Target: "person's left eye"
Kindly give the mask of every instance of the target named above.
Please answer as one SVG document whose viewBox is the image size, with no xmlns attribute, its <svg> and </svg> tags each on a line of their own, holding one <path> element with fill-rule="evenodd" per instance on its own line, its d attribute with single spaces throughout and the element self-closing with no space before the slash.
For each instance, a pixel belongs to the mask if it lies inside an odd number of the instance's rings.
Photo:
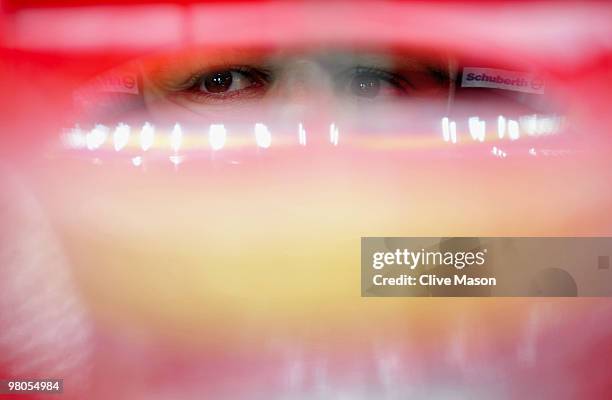
<svg viewBox="0 0 612 400">
<path fill-rule="evenodd" d="M 392 96 L 405 95 L 412 87 L 411 83 L 405 78 L 400 75 L 387 71 L 375 68 L 363 67 L 356 67 L 339 75 L 336 81 L 339 92 L 344 95 L 354 96 L 359 98 L 370 99 Z"/>
</svg>

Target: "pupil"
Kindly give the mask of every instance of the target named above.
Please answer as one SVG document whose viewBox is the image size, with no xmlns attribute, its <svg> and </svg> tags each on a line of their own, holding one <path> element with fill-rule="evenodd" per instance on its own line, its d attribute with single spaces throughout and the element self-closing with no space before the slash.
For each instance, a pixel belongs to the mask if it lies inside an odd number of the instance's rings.
<svg viewBox="0 0 612 400">
<path fill-rule="evenodd" d="M 352 80 L 351 85 L 351 89 L 353 93 L 357 96 L 371 98 L 375 97 L 379 93 L 380 89 L 380 79 L 375 75 L 366 73 L 362 73 L 355 76 Z"/>
<path fill-rule="evenodd" d="M 232 83 L 232 71 L 222 71 L 209 74 L 205 79 L 204 84 L 207 91 L 213 93 L 217 93 L 226 92 L 230 87 Z"/>
</svg>

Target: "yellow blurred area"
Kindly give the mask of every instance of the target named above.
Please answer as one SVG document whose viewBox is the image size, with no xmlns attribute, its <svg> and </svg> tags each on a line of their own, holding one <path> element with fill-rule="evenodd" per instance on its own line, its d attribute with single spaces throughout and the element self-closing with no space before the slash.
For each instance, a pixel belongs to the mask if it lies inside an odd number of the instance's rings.
<svg viewBox="0 0 612 400">
<path fill-rule="evenodd" d="M 444 329 L 444 322 L 458 315 L 489 313 L 503 325 L 522 314 L 525 300 L 374 298 L 360 298 L 360 236 L 517 236 L 609 234 L 612 216 L 600 213 L 612 199 L 612 190 L 604 183 L 611 177 L 600 169 L 602 160 L 583 161 L 578 169 L 575 159 L 557 159 L 544 162 L 499 161 L 413 158 L 399 152 L 322 152 L 315 157 L 288 150 L 233 164 L 202 161 L 174 170 L 171 165 L 152 165 L 145 171 L 109 162 L 83 166 L 83 160 L 68 160 L 40 174 L 43 196 L 50 207 L 86 302 L 102 322 L 137 326 L 188 342 L 227 341 L 248 333 L 251 337 L 273 333 L 316 337 L 318 330 L 337 330 L 338 335 L 358 328 L 361 334 L 395 325 L 422 326 L 428 330 Z M 64 179 L 69 169 L 70 183 Z"/>
</svg>

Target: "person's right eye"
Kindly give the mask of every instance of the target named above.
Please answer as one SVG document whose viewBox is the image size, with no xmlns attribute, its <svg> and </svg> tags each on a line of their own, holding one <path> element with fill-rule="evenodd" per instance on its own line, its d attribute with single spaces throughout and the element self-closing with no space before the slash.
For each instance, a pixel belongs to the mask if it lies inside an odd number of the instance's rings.
<svg viewBox="0 0 612 400">
<path fill-rule="evenodd" d="M 180 96 L 197 103 L 210 104 L 222 103 L 230 101 L 235 101 L 247 99 L 260 98 L 266 93 L 272 81 L 272 77 L 269 72 L 249 66 L 239 66 L 212 70 L 190 76 L 189 79 L 173 91 L 172 96 L 175 97 Z"/>
</svg>

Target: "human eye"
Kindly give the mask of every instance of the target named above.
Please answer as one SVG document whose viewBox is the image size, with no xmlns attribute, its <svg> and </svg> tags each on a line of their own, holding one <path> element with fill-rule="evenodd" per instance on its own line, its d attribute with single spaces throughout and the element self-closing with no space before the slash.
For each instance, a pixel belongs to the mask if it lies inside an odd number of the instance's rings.
<svg viewBox="0 0 612 400">
<path fill-rule="evenodd" d="M 379 66 L 375 63 L 370 65 L 359 65 L 346 68 L 335 75 L 336 90 L 341 97 L 360 101 L 385 101 L 400 100 L 406 98 L 423 98 L 441 95 L 447 93 L 450 79 L 448 70 L 441 66 L 439 62 L 420 61 L 408 58 L 396 60 L 392 63 L 386 62 Z"/>
<path fill-rule="evenodd" d="M 222 104 L 236 101 L 261 98 L 265 95 L 273 80 L 271 72 L 262 68 L 250 66 L 233 66 L 227 67 L 213 68 L 189 75 L 187 79 L 172 83 L 167 83 L 165 88 L 168 92 L 168 96 L 174 100 L 185 101 L 201 104 Z"/>
<path fill-rule="evenodd" d="M 414 87 L 408 79 L 400 74 L 373 67 L 366 67 L 358 66 L 343 72 L 337 77 L 337 89 L 341 95 L 350 96 L 354 96 L 361 99 L 371 99 L 405 95 L 409 93 Z"/>
</svg>

